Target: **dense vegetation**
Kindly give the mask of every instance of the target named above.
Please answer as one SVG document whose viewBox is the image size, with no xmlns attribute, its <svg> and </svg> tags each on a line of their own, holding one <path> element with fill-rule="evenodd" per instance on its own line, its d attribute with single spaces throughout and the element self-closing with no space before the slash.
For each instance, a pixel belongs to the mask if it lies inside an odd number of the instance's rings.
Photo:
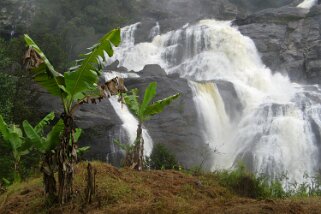
<svg viewBox="0 0 321 214">
<path fill-rule="evenodd" d="M 180 169 L 181 167 L 180 165 L 173 154 L 163 145 L 161 144 L 158 144 L 154 145 L 151 155 L 147 158 L 146 163 L 151 169 L 161 170 L 162 169 Z"/>
<path fill-rule="evenodd" d="M 23 120 L 27 120 L 34 125 L 45 115 L 39 115 L 34 102 L 37 98 L 37 94 L 33 93 L 34 85 L 30 74 L 25 71 L 22 64 L 22 57 L 25 50 L 25 45 L 22 34 L 28 33 L 38 44 L 46 54 L 52 64 L 54 64 L 58 72 L 62 72 L 71 66 L 72 60 L 76 59 L 79 54 L 96 41 L 101 36 L 113 28 L 135 21 L 140 13 L 138 8 L 144 8 L 146 2 L 133 0 L 127 1 L 113 0 L 75 1 L 66 1 L 58 0 L 54 1 L 46 0 L 37 0 L 28 2 L 29 6 L 23 3 L 8 0 L 0 3 L 0 6 L 6 8 L 8 12 L 8 17 L 13 16 L 11 23 L 12 27 L 15 32 L 14 35 L 10 36 L 11 26 L 5 26 L 6 33 L 0 30 L 0 115 L 9 123 L 21 124 Z M 0 143 L 0 161 L 2 164 L 0 171 L 0 180 L 4 177 L 12 181 L 14 176 L 11 172 L 13 160 L 10 156 L 10 150 Z M 38 167 L 37 163 L 40 158 L 33 155 L 31 155 L 21 161 L 22 180 L 32 173 Z M 22 11 L 17 10 L 22 7 Z M 31 9 L 35 6 L 34 11 Z"/>
<path fill-rule="evenodd" d="M 34 98 L 31 94 L 32 87 L 31 80 L 22 68 L 21 61 L 24 49 L 24 44 L 21 38 L 16 38 L 6 41 L 0 37 L 0 91 L 1 89 L 0 98 L 0 113 L 6 122 L 20 124 L 26 119 L 33 123 L 39 119 L 42 115 L 33 115 L 35 106 L 31 105 Z M 2 143 L 0 143 L 0 159 L 1 165 L 0 174 L 0 178 L 6 177 L 9 181 L 13 180 L 14 176 L 11 170 L 14 161 L 10 155 L 10 150 Z M 36 168 L 37 156 L 35 155 L 30 155 L 20 163 L 21 177 L 25 178 Z M 0 142 L 3 141 L 0 137 Z"/>
<path fill-rule="evenodd" d="M 34 39 L 43 50 L 51 61 L 59 71 L 66 70 L 70 65 L 69 63 L 77 57 L 84 49 L 88 47 L 104 34 L 112 29 L 126 24 L 135 22 L 141 11 L 146 5 L 146 1 L 126 0 L 95 0 L 91 1 L 85 0 L 78 1 L 74 0 L 69 1 L 59 0 L 54 1 L 46 0 L 36 1 L 37 9 L 32 22 L 26 32 Z"/>
<path fill-rule="evenodd" d="M 42 136 L 42 130 L 30 124 L 27 120 L 22 121 L 23 130 L 13 123 L 12 117 L 13 101 L 9 100 L 3 104 L 2 112 L 8 124 L 1 118 L 1 132 L 2 140 L 1 144 L 7 147 L 4 151 L 4 156 L 11 158 L 11 162 L 6 160 L 8 170 L 3 173 L 2 183 L 8 185 L 13 181 L 18 182 L 23 178 L 20 167 L 22 157 L 32 152 L 32 148 L 41 156 L 42 162 L 40 169 L 43 174 L 44 188 L 49 200 L 53 202 L 57 200 L 61 205 L 71 200 L 73 192 L 73 166 L 77 160 L 77 134 L 74 121 L 74 114 L 80 105 L 97 100 L 124 93 L 126 89 L 121 78 L 116 78 L 99 86 L 99 81 L 107 54 L 111 57 L 113 53 L 113 47 L 117 47 L 120 43 L 120 30 L 116 29 L 105 35 L 95 44 L 89 48 L 89 52 L 82 55 L 72 68 L 68 68 L 71 64 L 65 60 L 73 57 L 80 43 L 77 39 L 77 35 L 87 36 L 98 36 L 104 30 L 97 25 L 96 29 L 87 16 L 102 18 L 93 22 L 110 27 L 123 21 L 121 13 L 126 13 L 130 18 L 132 8 L 128 2 L 119 1 L 109 2 L 112 9 L 120 9 L 119 14 L 114 10 L 109 14 L 116 14 L 116 18 L 112 15 L 106 15 L 106 11 L 102 10 L 104 1 L 98 1 L 88 6 L 86 1 L 78 3 L 76 10 L 83 11 L 79 17 L 63 9 L 71 7 L 68 3 L 62 2 L 55 4 L 46 1 L 39 3 L 32 23 L 25 29 L 18 29 L 28 32 L 36 37 L 48 52 L 49 59 L 29 35 L 25 34 L 24 39 L 27 47 L 23 55 L 23 67 L 20 62 L 18 70 L 22 72 L 30 71 L 30 77 L 50 94 L 59 98 L 63 109 L 59 119 L 57 119 L 47 137 Z M 156 94 L 156 83 L 152 83 L 146 91 L 141 105 L 138 101 L 135 94 L 125 97 L 126 103 L 132 111 L 137 108 L 138 112 L 133 111 L 139 120 L 138 135 L 134 145 L 139 145 L 132 154 L 138 158 L 140 163 L 138 169 L 143 170 L 143 143 L 137 144 L 137 142 L 143 142 L 142 134 L 142 122 L 151 116 L 161 112 L 177 95 L 152 103 L 151 102 Z M 12 65 L 8 46 L 14 39 L 14 34 L 20 34 L 12 29 L 9 40 L 3 42 L 3 59 L 1 65 L 5 70 Z M 4 85 L 8 91 L 17 91 L 17 79 L 14 83 L 15 78 L 27 77 L 27 72 L 22 75 L 18 73 L 14 78 L 12 74 L 4 76 L 8 77 Z M 44 118 L 39 124 L 50 122 L 55 117 L 51 114 Z M 43 12 L 42 8 L 52 8 L 50 12 Z M 58 175 L 58 191 L 55 175 L 56 171 Z M 13 173 L 12 179 L 8 174 L 9 168 Z M 88 177 L 92 176 L 88 165 Z M 95 186 L 89 183 L 87 188 Z M 62 14 L 57 19 L 57 12 Z M 30 100 L 30 96 L 22 99 Z M 56 63 L 57 67 L 53 66 L 52 62 Z M 16 99 L 13 93 L 12 100 Z M 91 27 L 80 28 L 87 25 Z M 24 50 L 22 45 L 19 50 Z M 130 100 L 136 102 L 126 102 Z M 39 163 L 39 158 L 35 163 Z"/>
</svg>

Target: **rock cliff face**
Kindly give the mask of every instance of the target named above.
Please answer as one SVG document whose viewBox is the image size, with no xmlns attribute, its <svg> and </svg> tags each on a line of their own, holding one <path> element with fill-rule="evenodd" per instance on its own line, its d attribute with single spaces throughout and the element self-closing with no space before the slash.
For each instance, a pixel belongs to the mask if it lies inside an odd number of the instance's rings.
<svg viewBox="0 0 321 214">
<path fill-rule="evenodd" d="M 201 0 L 197 1 L 189 0 L 151 0 L 143 13 L 144 17 L 139 20 L 137 20 L 142 22 L 141 28 L 136 31 L 136 42 L 147 41 L 149 38 L 148 32 L 157 20 L 161 27 L 162 33 L 179 28 L 180 27 L 187 23 L 192 23 L 202 19 L 210 19 L 212 18 L 220 20 L 232 20 L 238 17 L 244 18 L 256 11 L 268 8 L 276 8 L 287 5 L 297 5 L 301 0 Z"/>
<path fill-rule="evenodd" d="M 147 65 L 141 72 L 137 72 L 140 78 L 132 78 L 126 79 L 126 85 L 129 90 L 133 88 L 138 88 L 141 96 L 149 83 L 155 81 L 158 83 L 156 99 L 160 99 L 177 93 L 181 93 L 181 97 L 173 103 L 160 114 L 153 117 L 144 124 L 154 142 L 163 144 L 172 151 L 174 152 L 180 163 L 187 167 L 198 166 L 206 157 L 206 161 L 203 166 L 205 168 L 210 167 L 211 154 L 204 151 L 209 151 L 208 146 L 203 143 L 204 140 L 199 130 L 198 117 L 193 99 L 193 95 L 191 89 L 188 84 L 188 80 L 180 78 L 174 75 L 168 77 L 164 71 L 159 65 Z M 114 140 L 129 143 L 126 130 L 122 127 L 123 123 L 113 108 L 109 100 L 105 99 L 101 103 L 95 104 L 83 104 L 77 113 L 75 119 L 77 126 L 83 129 L 84 133 L 79 142 L 81 146 L 91 146 L 90 151 L 85 154 L 85 159 L 96 159 L 109 162 L 117 166 L 121 164 L 124 153 L 114 144 Z M 236 117 L 242 107 L 235 92 L 233 84 L 222 81 L 218 81 L 217 86 L 225 103 L 227 103 L 226 108 L 227 113 L 232 117 Z M 38 99 L 34 102 L 40 107 L 38 114 L 45 114 L 52 110 L 60 114 L 62 110 L 59 100 L 49 95 L 44 91 L 36 86 L 36 91 Z M 117 68 L 112 69 L 117 71 Z"/>
<path fill-rule="evenodd" d="M 267 9 L 249 16 L 244 19 L 237 19 L 234 23 L 239 26 L 240 31 L 254 40 L 259 51 L 261 52 L 264 63 L 275 71 L 285 72 L 289 74 L 291 80 L 298 82 L 320 83 L 321 79 L 321 5 L 317 5 L 310 10 L 292 7 L 283 7 L 276 9 Z"/>
</svg>

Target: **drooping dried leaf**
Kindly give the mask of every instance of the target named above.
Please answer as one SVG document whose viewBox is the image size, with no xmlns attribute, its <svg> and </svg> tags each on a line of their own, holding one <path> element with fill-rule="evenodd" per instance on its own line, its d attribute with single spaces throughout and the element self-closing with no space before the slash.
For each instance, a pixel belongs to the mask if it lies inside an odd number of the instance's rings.
<svg viewBox="0 0 321 214">
<path fill-rule="evenodd" d="M 38 53 L 31 47 L 29 47 L 25 53 L 23 59 L 23 63 L 24 67 L 28 70 L 39 67 L 41 63 L 42 64 L 44 62 Z"/>
</svg>

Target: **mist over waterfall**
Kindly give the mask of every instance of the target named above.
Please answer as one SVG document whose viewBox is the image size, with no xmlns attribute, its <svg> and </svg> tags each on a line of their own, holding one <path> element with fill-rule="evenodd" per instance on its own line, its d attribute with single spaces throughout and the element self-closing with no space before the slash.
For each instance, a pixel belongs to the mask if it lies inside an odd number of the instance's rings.
<svg viewBox="0 0 321 214">
<path fill-rule="evenodd" d="M 119 59 L 121 65 L 131 70 L 136 71 L 142 70 L 146 64 L 157 64 L 164 68 L 167 74 L 178 74 L 183 78 L 188 79 L 197 111 L 199 128 L 203 138 L 203 143 L 209 146 L 213 157 L 210 161 L 211 170 L 233 168 L 240 161 L 244 162 L 249 169 L 256 173 L 264 173 L 274 178 L 278 178 L 285 174 L 292 180 L 303 183 L 305 174 L 312 176 L 320 169 L 320 151 L 321 121 L 320 88 L 316 85 L 309 86 L 291 83 L 288 77 L 272 71 L 263 64 L 253 41 L 249 37 L 243 36 L 229 21 L 202 20 L 194 24 L 187 24 L 179 29 L 160 35 L 155 35 L 151 42 L 135 44 L 133 37 L 139 23 L 124 28 L 123 33 L 124 42 L 111 60 Z M 234 117 L 226 111 L 230 104 L 225 103 L 216 85 L 217 81 L 228 82 L 232 84 L 243 107 Z"/>
<path fill-rule="evenodd" d="M 317 4 L 318 0 L 304 0 L 304 1 L 297 6 L 297 7 L 302 8 L 310 9 L 311 7 Z"/>
</svg>

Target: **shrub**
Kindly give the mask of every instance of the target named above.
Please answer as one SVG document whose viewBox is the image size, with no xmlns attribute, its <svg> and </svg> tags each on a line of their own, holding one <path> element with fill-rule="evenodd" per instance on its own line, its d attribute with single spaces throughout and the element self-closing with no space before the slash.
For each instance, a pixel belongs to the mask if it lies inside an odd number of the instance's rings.
<svg viewBox="0 0 321 214">
<path fill-rule="evenodd" d="M 220 184 L 228 188 L 232 191 L 242 196 L 253 198 L 283 198 L 289 196 L 287 192 L 283 188 L 281 182 L 277 180 L 270 182 L 265 175 L 258 176 L 248 171 L 243 164 L 239 164 L 237 168 L 233 171 L 229 171 L 217 172 L 219 179 Z"/>
<path fill-rule="evenodd" d="M 162 169 L 178 169 L 179 167 L 179 165 L 174 155 L 162 144 L 156 144 L 153 149 L 150 157 L 148 161 L 149 163 L 150 168 L 159 170 Z"/>
</svg>

